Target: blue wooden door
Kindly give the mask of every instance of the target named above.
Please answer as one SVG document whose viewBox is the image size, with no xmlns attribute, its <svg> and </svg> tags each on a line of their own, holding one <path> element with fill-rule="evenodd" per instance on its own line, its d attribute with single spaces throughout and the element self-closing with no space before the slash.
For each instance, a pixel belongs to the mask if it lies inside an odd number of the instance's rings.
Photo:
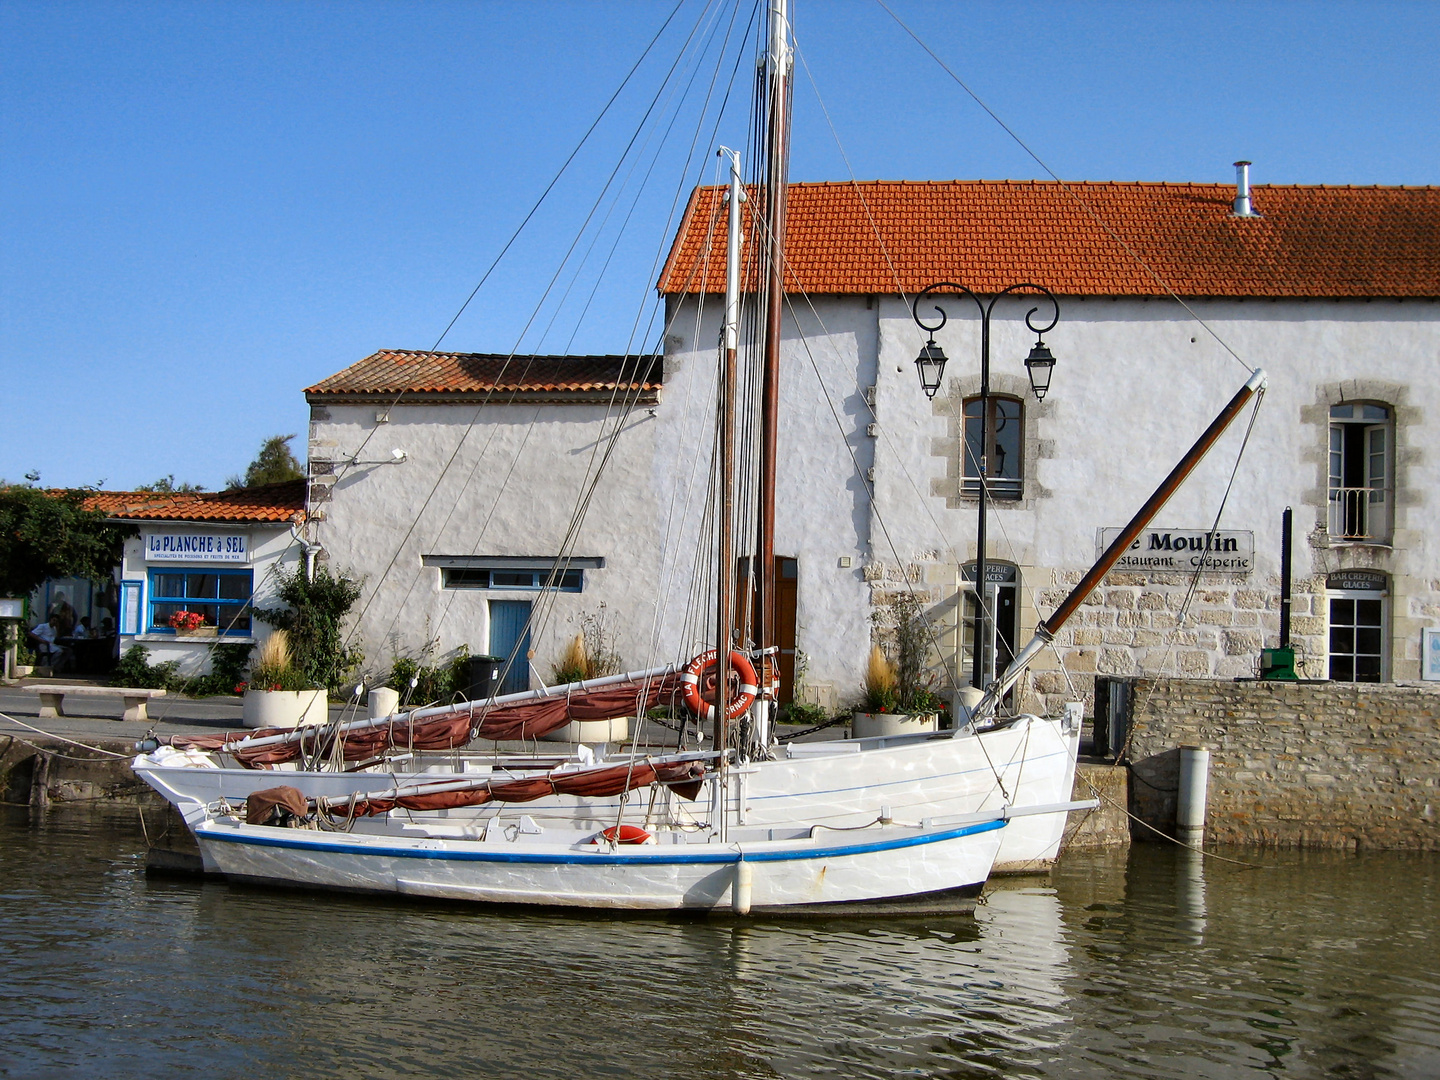
<svg viewBox="0 0 1440 1080">
<path fill-rule="evenodd" d="M 497 693 L 504 694 L 523 692 L 530 688 L 529 665 L 530 635 L 528 626 L 533 604 L 529 601 L 493 600 L 489 603 L 490 624 L 489 653 L 505 660 L 515 655 Z"/>
</svg>

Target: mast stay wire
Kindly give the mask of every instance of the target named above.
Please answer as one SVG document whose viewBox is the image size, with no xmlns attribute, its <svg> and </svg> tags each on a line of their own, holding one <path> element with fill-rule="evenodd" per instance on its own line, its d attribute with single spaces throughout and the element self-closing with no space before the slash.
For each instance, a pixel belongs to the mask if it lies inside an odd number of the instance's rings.
<svg viewBox="0 0 1440 1080">
<path fill-rule="evenodd" d="M 562 558 L 557 561 L 557 567 L 571 554 L 570 550 L 578 536 L 578 531 L 599 483 L 629 416 L 638 405 L 638 390 L 635 400 L 626 402 L 622 408 L 622 415 L 610 436 L 597 439 L 592 450 L 591 463 L 587 468 L 587 485 L 576 508 L 571 527 L 561 545 Z M 735 74 L 738 70 L 739 60 L 744 54 L 744 41 L 748 40 L 749 32 L 748 28 L 737 53 L 737 60 L 734 67 L 712 129 L 712 137 L 723 117 L 734 83 Z M 696 133 L 692 138 L 688 160 L 693 160 L 695 148 L 699 140 L 699 130 L 704 121 L 704 111 L 702 111 Z M 652 262 L 652 278 L 669 248 L 657 247 L 655 257 Z M 632 342 L 641 334 L 640 319 L 647 305 L 642 305 L 636 316 L 636 320 L 632 330 Z M 650 307 L 650 327 L 645 328 L 643 336 L 648 336 L 661 309 L 659 304 Z M 671 214 L 667 221 L 664 235 L 668 235 L 668 230 L 679 203 L 678 188 L 677 197 L 672 201 Z M 538 626 L 543 633 L 549 613 L 549 608 L 555 601 L 551 596 Z M 662 350 L 664 333 L 668 332 L 679 312 L 667 318 L 662 325 Z M 716 80 L 712 80 L 706 95 L 706 110 L 713 93 Z M 607 448 L 597 464 L 595 460 L 602 444 Z M 726 41 L 728 46 L 731 31 L 727 30 Z M 651 357 L 651 367 L 659 357 Z M 731 26 L 733 30 L 734 19 L 732 15 Z M 532 623 L 535 616 L 532 611 Z"/>
<path fill-rule="evenodd" d="M 1202 318 L 1145 262 L 1143 258 L 1121 239 L 1087 202 L 1073 188 L 1054 173 L 972 90 L 907 26 L 880 0 L 876 0 L 895 20 L 1009 135 L 1093 218 L 1166 292 L 1238 362 L 1248 371 L 1252 369 L 1219 334 Z M 908 306 L 909 298 L 900 283 L 898 272 L 863 191 L 859 184 L 835 125 L 804 54 L 796 41 L 795 52 L 806 72 L 807 78 L 850 176 L 850 182 L 864 210 L 871 230 L 880 246 L 880 251 L 889 270 L 898 295 Z M 953 556 L 957 554 L 929 507 L 928 500 L 924 499 L 904 463 L 897 455 L 902 473 L 915 491 L 942 540 Z M 965 432 L 963 411 L 960 420 L 960 440 L 966 455 L 973 459 Z M 983 589 L 977 587 L 975 595 L 982 610 L 986 610 Z M 997 516 L 996 520 L 1007 543 L 1011 543 L 1002 518 Z M 1040 613 L 1036 596 L 1032 591 L 1031 603 L 1038 617 Z M 880 429 L 882 439 L 889 442 L 886 430 L 882 425 Z M 978 476 L 980 483 L 988 485 L 988 477 Z M 874 418 L 874 406 L 867 402 L 867 406 Z M 989 617 L 995 618 L 992 610 Z"/>
<path fill-rule="evenodd" d="M 655 168 L 666 141 L 680 115 L 678 111 L 672 111 L 670 124 L 651 158 L 650 163 L 642 180 L 631 201 L 630 207 L 610 247 L 610 251 L 595 278 L 595 285 L 576 319 L 575 326 L 566 347 L 567 352 L 581 323 L 592 306 L 605 270 L 610 264 L 628 225 L 633 216 L 639 200 Z M 475 554 L 500 504 L 509 481 L 518 465 L 531 434 L 544 406 L 543 403 L 536 405 L 520 445 L 510 456 L 509 466 L 497 490 L 489 510 L 486 514 L 471 546 L 471 555 Z M 618 198 L 610 204 L 599 227 L 595 230 L 590 244 L 585 254 L 575 267 L 569 284 L 556 306 L 546 327 L 541 336 L 542 342 L 552 331 L 565 302 L 599 242 L 601 234 L 618 204 Z M 455 498 L 451 503 L 448 513 L 436 532 L 437 542 L 442 538 L 461 503 L 461 498 L 472 482 L 482 463 L 487 459 L 489 450 L 498 433 L 493 429 L 476 457 L 470 471 Z M 398 612 L 408 600 L 423 571 L 417 569 L 405 596 L 397 606 L 397 614 L 393 616 L 385 634 L 388 636 L 399 616 Z M 712 78 L 700 111 L 701 121 L 709 110 L 709 106 L 719 74 L 719 68 Z M 444 624 L 457 595 L 452 591 L 449 596 L 435 628 L 437 632 Z M 725 43 L 721 49 L 721 56 L 728 50 L 730 37 L 733 32 L 735 17 L 733 13 L 726 31 Z M 623 190 L 631 185 L 631 180 L 639 163 L 638 157 L 632 164 L 629 174 L 618 190 Z M 695 142 L 699 139 L 701 127 L 697 126 L 686 160 L 693 160 Z M 719 25 L 717 22 L 708 42 L 700 48 L 702 53 L 709 52 Z M 602 427 L 610 418 L 610 411 L 614 405 L 613 393 L 611 401 L 607 406 L 607 415 L 602 421 Z M 578 238 L 561 264 L 562 268 L 569 262 L 569 258 L 578 244 Z M 522 374 L 522 380 L 530 369 L 531 361 L 527 358 L 525 370 Z M 511 393 L 511 404 L 514 403 L 519 393 L 518 389 Z M 689 92 L 689 87 L 693 85 L 695 76 L 692 72 L 690 83 L 686 88 L 685 97 Z M 629 146 L 626 153 L 622 155 L 616 171 L 628 155 Z M 728 88 L 726 98 L 722 100 L 721 111 L 723 113 L 728 97 Z M 635 337 L 632 329 L 632 340 L 627 346 L 627 355 Z M 671 219 L 674 213 L 676 199 L 672 200 Z M 664 235 L 668 235 L 668 219 Z M 600 200 L 604 199 L 605 191 L 602 190 Z M 581 237 L 585 231 L 582 225 Z M 647 136 L 647 144 L 651 136 Z M 607 183 L 606 190 L 611 186 Z M 697 65 L 695 72 L 699 70 Z"/>
<path fill-rule="evenodd" d="M 611 434 L 596 441 L 592 450 L 592 463 L 587 468 L 588 486 L 582 494 L 573 512 L 570 526 L 561 545 L 561 556 L 557 560 L 557 567 L 561 566 L 570 555 L 582 523 L 604 472 L 615 450 L 626 419 L 639 404 L 638 390 L 634 399 L 625 401 L 621 408 L 621 417 Z M 558 591 L 551 589 L 549 597 L 542 589 L 540 610 L 533 610 L 526 629 L 538 626 L 543 633 Z M 657 249 L 653 268 L 657 268 L 665 252 Z M 659 305 L 651 308 L 651 327 L 659 314 Z M 503 670 L 508 671 L 515 658 L 513 650 Z M 639 321 L 641 313 L 637 313 L 636 325 L 632 333 L 640 333 Z M 667 318 L 663 328 L 667 331 L 674 318 Z M 715 123 L 717 128 L 721 118 L 717 116 Z M 650 357 L 652 366 L 657 357 Z M 605 448 L 602 456 L 600 452 L 602 444 Z M 730 93 L 727 88 L 726 102 Z"/>
<path fill-rule="evenodd" d="M 1220 345 L 1222 349 L 1248 372 L 1254 370 L 1207 321 L 1201 317 L 1137 251 L 1121 237 L 1079 192 L 1068 182 L 1064 180 L 1007 124 L 970 87 L 954 70 L 950 67 L 882 0 L 874 0 L 936 63 L 1051 179 L 1055 181 L 1116 244 L 1120 246 L 1165 293 L 1185 310 L 1196 323 Z"/>
<path fill-rule="evenodd" d="M 539 313 L 554 287 L 571 255 L 579 244 L 580 239 L 589 223 L 593 218 L 613 183 L 622 165 L 625 161 L 644 127 L 646 121 L 653 112 L 660 99 L 681 61 L 689 50 L 689 43 L 693 42 L 702 22 L 705 11 L 701 10 L 702 20 L 698 21 L 687 36 L 686 45 L 671 65 L 670 69 L 650 103 L 642 117 L 640 123 L 616 163 L 604 187 L 589 211 L 580 232 L 572 243 L 566 255 L 561 261 L 560 266 L 555 273 L 545 291 L 540 298 L 521 332 L 520 336 L 521 340 L 533 324 Z M 494 395 L 493 385 L 486 393 L 482 400 L 476 407 L 469 422 L 457 441 L 454 449 L 444 465 L 418 511 L 414 517 L 409 528 L 401 539 L 385 568 L 370 597 L 362 607 L 354 625 L 346 638 L 346 645 L 348 646 L 369 608 L 379 596 L 380 590 L 400 556 L 406 544 L 417 528 L 425 511 L 450 469 L 471 432 L 478 422 L 484 407 L 489 404 Z M 518 353 L 519 341 L 506 359 L 497 378 L 503 378 L 505 371 Z M 612 403 L 607 408 L 607 419 L 609 414 L 608 410 L 613 407 L 613 392 L 612 394 Z M 398 617 L 398 606 L 397 615 L 392 618 L 392 628 L 394 619 Z M 639 313 L 637 313 L 637 327 L 639 319 Z M 710 7 L 707 2 L 706 11 Z M 632 345 L 634 332 L 632 329 Z M 642 358 L 637 358 L 637 371 L 638 369 L 638 360 Z M 579 146 L 574 151 L 578 153 Z M 417 579 L 420 574 L 417 570 Z M 358 456 L 359 450 L 354 456 Z M 527 360 L 527 365 L 531 362 Z M 614 99 L 612 95 L 612 103 Z"/>
<path fill-rule="evenodd" d="M 430 351 L 436 350 L 511 248 L 558 183 L 618 99 L 687 0 L 677 0 L 674 7 L 570 153 L 482 275 L 476 285 L 435 341 Z M 358 458 L 374 433 L 373 428 L 352 457 Z M 389 408 L 397 406 L 406 393 L 402 389 L 391 402 Z"/>
</svg>

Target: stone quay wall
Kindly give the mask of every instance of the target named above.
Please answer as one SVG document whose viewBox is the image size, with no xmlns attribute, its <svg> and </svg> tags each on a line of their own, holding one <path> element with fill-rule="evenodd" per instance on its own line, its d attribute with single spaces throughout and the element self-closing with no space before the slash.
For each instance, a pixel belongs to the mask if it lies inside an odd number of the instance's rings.
<svg viewBox="0 0 1440 1080">
<path fill-rule="evenodd" d="M 1296 847 L 1440 850 L 1440 685 L 1312 683 L 1166 679 L 1131 683 L 1128 759 L 1131 763 L 1130 805 L 1133 814 L 1171 836 L 1175 829 L 1180 746 L 1201 746 L 1211 751 L 1206 841 Z M 1150 830 L 1136 824 L 1132 836 L 1137 842 L 1158 839 Z"/>
</svg>

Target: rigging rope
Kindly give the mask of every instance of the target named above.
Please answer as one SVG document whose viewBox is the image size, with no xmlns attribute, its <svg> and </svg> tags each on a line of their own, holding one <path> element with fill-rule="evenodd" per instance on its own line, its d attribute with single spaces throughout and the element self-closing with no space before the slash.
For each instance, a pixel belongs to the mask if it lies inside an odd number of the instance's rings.
<svg viewBox="0 0 1440 1080">
<path fill-rule="evenodd" d="M 1030 158 L 1076 202 L 1097 225 L 1138 264 L 1151 279 L 1158 285 L 1239 364 L 1248 372 L 1253 369 L 1170 285 L 1131 245 L 1127 243 L 1074 187 L 1056 174 L 1045 161 L 970 88 L 883 0 L 875 1 L 961 88 Z"/>
</svg>

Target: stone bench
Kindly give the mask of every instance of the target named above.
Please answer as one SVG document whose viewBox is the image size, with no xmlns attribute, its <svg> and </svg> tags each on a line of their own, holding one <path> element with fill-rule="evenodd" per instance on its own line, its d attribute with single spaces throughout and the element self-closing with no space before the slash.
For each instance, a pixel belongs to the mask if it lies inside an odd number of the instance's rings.
<svg viewBox="0 0 1440 1080">
<path fill-rule="evenodd" d="M 147 689 L 82 685 L 39 685 L 19 688 L 27 692 L 39 694 L 40 700 L 39 718 L 64 717 L 63 704 L 65 696 L 104 697 L 119 697 L 124 701 L 124 721 L 148 721 L 147 704 L 150 698 L 163 697 L 167 692 L 163 689 Z"/>
</svg>

